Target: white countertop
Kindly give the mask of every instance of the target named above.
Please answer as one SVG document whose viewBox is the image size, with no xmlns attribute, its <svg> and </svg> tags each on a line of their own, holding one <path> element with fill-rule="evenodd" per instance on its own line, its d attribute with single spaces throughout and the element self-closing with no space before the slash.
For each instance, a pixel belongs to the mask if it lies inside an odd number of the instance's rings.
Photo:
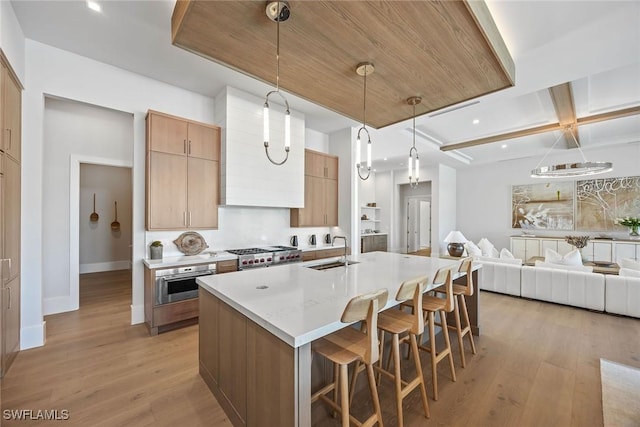
<svg viewBox="0 0 640 427">
<path fill-rule="evenodd" d="M 301 263 L 201 277 L 196 280 L 202 287 L 291 346 L 299 347 L 346 326 L 339 320 L 347 303 L 353 296 L 384 288 L 389 290 L 389 298 L 386 308 L 398 305 L 395 296 L 400 285 L 405 280 L 427 274 L 430 283 L 436 270 L 441 267 L 451 266 L 457 268 L 459 261 L 384 252 L 371 252 L 349 256 L 349 260 L 360 262 L 347 268 L 341 267 L 319 271 L 311 269 L 305 266 L 323 264 L 339 258 L 332 258 Z"/>
<path fill-rule="evenodd" d="M 361 233 L 361 237 L 372 236 L 382 235 L 386 235 L 389 233 L 383 232 L 372 233 L 374 232 L 370 233 Z"/>
<path fill-rule="evenodd" d="M 203 264 L 221 261 L 239 259 L 236 255 L 223 251 L 219 251 L 217 252 L 206 252 L 196 255 L 190 256 L 182 255 L 184 256 L 166 257 L 162 259 L 143 259 L 144 264 L 150 269 L 155 269 L 170 268 L 180 266 Z"/>
</svg>

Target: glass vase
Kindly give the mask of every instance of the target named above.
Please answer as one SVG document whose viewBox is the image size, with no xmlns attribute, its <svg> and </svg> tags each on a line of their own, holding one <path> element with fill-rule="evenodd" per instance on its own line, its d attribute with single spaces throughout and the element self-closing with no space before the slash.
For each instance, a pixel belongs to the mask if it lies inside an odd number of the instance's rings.
<svg viewBox="0 0 640 427">
<path fill-rule="evenodd" d="M 632 237 L 640 237 L 640 235 L 638 231 L 639 226 L 631 226 L 630 228 L 629 235 Z"/>
</svg>

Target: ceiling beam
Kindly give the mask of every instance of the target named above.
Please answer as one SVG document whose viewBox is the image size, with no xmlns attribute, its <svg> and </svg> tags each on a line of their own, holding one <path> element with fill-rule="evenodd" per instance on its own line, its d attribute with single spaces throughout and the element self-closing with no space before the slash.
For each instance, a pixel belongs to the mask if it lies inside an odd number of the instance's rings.
<svg viewBox="0 0 640 427">
<path fill-rule="evenodd" d="M 577 121 L 572 92 L 571 84 L 569 82 L 548 88 L 559 123 L 569 131 L 563 133 L 563 138 L 565 142 L 566 148 L 574 148 L 576 144 L 580 145 L 578 132 L 577 131 Z"/>
<path fill-rule="evenodd" d="M 593 123 L 635 115 L 640 114 L 640 106 L 636 106 L 634 107 L 612 111 L 595 115 L 585 117 L 577 119 L 577 124 L 581 125 Z"/>
<path fill-rule="evenodd" d="M 461 149 L 481 145 L 487 144 L 499 141 L 527 136 L 542 133 L 559 130 L 565 130 L 566 127 L 559 123 L 545 125 L 521 130 L 467 141 L 459 143 L 449 144 L 440 147 L 440 151 L 448 151 Z M 636 106 L 628 108 L 594 115 L 580 118 L 577 118 L 577 125 L 581 125 L 593 123 L 640 114 L 640 106 Z"/>
<path fill-rule="evenodd" d="M 558 123 L 555 123 L 546 125 L 492 136 L 468 141 L 460 143 L 448 144 L 440 147 L 440 151 L 448 151 L 461 149 L 481 145 L 487 144 L 504 140 L 511 139 L 547 132 L 558 130 L 562 130 L 564 128 Z"/>
</svg>

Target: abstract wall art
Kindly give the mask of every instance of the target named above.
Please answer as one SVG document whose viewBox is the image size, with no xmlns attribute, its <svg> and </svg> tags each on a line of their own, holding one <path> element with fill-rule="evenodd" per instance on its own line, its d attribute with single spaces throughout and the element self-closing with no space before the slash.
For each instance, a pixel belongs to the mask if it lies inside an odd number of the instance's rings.
<svg viewBox="0 0 640 427">
<path fill-rule="evenodd" d="M 580 230 L 597 231 L 621 231 L 626 228 L 614 223 L 615 218 L 630 216 L 635 217 L 640 216 L 640 176 L 626 177 L 584 180 L 576 182 L 577 220 L 576 228 Z"/>
<path fill-rule="evenodd" d="M 537 184 L 516 185 L 512 186 L 512 228 L 556 230 L 574 230 L 574 182 L 565 182 L 552 182 Z"/>
</svg>

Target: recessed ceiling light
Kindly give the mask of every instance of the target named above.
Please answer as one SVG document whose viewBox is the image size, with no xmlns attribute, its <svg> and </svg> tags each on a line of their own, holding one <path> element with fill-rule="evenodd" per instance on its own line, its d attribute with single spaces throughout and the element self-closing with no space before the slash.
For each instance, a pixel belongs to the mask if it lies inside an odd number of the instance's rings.
<svg viewBox="0 0 640 427">
<path fill-rule="evenodd" d="M 472 123 L 475 124 L 479 124 L 480 120 L 478 119 L 474 119 Z"/>
<path fill-rule="evenodd" d="M 386 157 L 382 159 L 385 161 L 387 161 L 387 157 Z"/>
<path fill-rule="evenodd" d="M 100 4 L 96 2 L 91 0 L 87 0 L 86 3 L 87 7 L 97 12 L 101 12 L 101 8 Z"/>
<path fill-rule="evenodd" d="M 507 148 L 507 144 L 502 144 L 501 147 L 502 148 L 504 149 Z"/>
<path fill-rule="evenodd" d="M 376 172 L 378 171 L 374 168 L 373 171 Z"/>
</svg>

